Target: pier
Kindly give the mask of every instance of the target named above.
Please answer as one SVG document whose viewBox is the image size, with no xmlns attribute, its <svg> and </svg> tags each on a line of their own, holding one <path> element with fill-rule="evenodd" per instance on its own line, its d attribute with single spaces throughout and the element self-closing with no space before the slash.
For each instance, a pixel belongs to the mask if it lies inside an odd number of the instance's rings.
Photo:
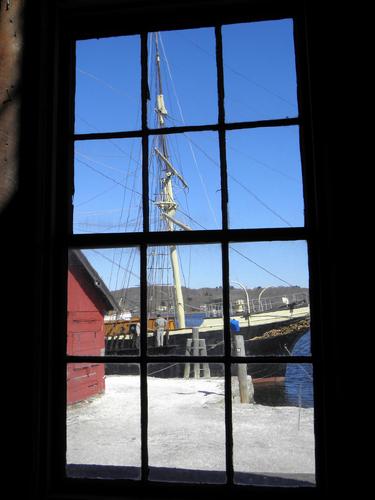
<svg viewBox="0 0 375 500">
<path fill-rule="evenodd" d="M 302 319 L 308 319 L 310 316 L 310 309 L 308 305 L 304 307 L 296 308 L 291 312 L 287 309 L 263 312 L 251 315 L 247 318 L 243 316 L 235 316 L 230 318 L 237 320 L 241 329 L 248 327 L 260 327 L 264 325 L 270 325 L 290 322 L 291 320 Z M 200 333 L 207 333 L 216 330 L 223 330 L 224 321 L 222 317 L 218 318 L 205 318 L 199 328 Z M 191 328 L 185 328 L 183 329 L 177 329 L 168 333 L 171 338 L 172 336 L 191 333 Z"/>
</svg>

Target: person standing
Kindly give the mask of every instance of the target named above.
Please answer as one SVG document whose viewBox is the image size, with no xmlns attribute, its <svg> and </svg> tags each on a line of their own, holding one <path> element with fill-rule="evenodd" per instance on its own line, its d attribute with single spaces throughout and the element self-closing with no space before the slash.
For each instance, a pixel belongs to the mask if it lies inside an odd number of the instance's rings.
<svg viewBox="0 0 375 500">
<path fill-rule="evenodd" d="M 135 348 L 139 349 L 140 341 L 140 323 L 139 322 L 130 324 L 129 328 L 129 332 L 131 341 L 131 348 Z"/>
<path fill-rule="evenodd" d="M 163 344 L 163 334 L 167 327 L 167 320 L 158 314 L 156 320 L 155 319 L 156 335 L 156 346 L 160 348 Z"/>
<path fill-rule="evenodd" d="M 138 349 L 139 351 L 140 345 L 140 324 L 138 321 L 136 324 L 136 332 L 135 345 L 136 349 Z"/>
</svg>

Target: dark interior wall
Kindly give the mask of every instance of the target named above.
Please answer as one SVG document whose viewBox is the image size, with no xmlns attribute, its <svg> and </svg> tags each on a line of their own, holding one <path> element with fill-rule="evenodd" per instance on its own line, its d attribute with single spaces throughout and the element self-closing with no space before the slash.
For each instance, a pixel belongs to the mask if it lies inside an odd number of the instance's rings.
<svg viewBox="0 0 375 500">
<path fill-rule="evenodd" d="M 0 146 L 0 210 L 4 208 L 11 199 L 17 189 L 18 167 L 19 110 L 20 104 L 20 83 L 23 41 L 23 2 L 17 2 L 12 6 L 5 2 L 1 2 L 0 29 L 0 129 L 1 133 Z"/>
<path fill-rule="evenodd" d="M 42 113 L 47 103 L 48 89 L 39 85 L 49 66 L 45 48 L 47 17 L 47 2 L 20 0 L 13 1 L 1 0 L 0 5 L 0 231 L 0 250 L 1 276 L 4 289 L 2 294 L 3 306 L 2 334 L 5 378 L 2 388 L 3 407 L 7 409 L 3 420 L 7 422 L 7 430 L 3 439 L 3 453 L 7 458 L 3 472 L 4 483 L 1 489 L 21 498 L 35 498 L 38 463 L 38 447 L 46 421 L 41 388 L 49 384 L 46 373 L 38 369 L 41 365 L 41 357 L 46 355 L 48 347 L 41 344 L 41 333 L 47 322 L 48 301 L 42 291 L 45 284 L 42 229 L 50 214 L 42 209 L 43 180 L 40 175 L 43 158 L 50 146 L 40 147 L 45 139 L 45 120 Z"/>
<path fill-rule="evenodd" d="M 8 462 L 7 480 L 16 497 L 19 489 L 26 489 L 21 498 L 32 498 L 33 488 L 40 487 L 39 479 L 43 477 L 43 464 L 39 462 L 39 451 L 46 444 L 43 430 L 48 422 L 45 397 L 49 389 L 49 382 L 40 367 L 42 360 L 52 348 L 41 335 L 48 327 L 48 308 L 51 299 L 42 293 L 50 278 L 48 264 L 43 259 L 44 251 L 49 248 L 48 229 L 51 225 L 51 215 L 43 206 L 50 173 L 42 170 L 52 153 L 49 117 L 54 108 L 53 92 L 54 40 L 54 1 L 7 1 L 1 3 L 0 40 L 12 38 L 12 43 L 1 45 L 0 100 L 0 155 L 1 257 L 4 292 L 2 310 L 6 317 L 3 325 L 2 350 L 6 365 L 3 381 L 3 397 L 6 402 L 9 442 L 3 452 Z M 341 132 L 343 128 L 342 95 L 345 87 L 347 68 L 344 63 L 346 33 L 339 9 L 321 2 L 306 2 L 310 85 L 315 162 L 320 165 L 317 180 L 318 202 L 322 251 L 320 264 L 323 283 L 322 306 L 325 316 L 325 355 L 333 360 L 326 364 L 325 381 L 326 420 L 325 429 L 326 445 L 325 452 L 330 492 L 347 491 L 351 477 L 344 474 L 350 460 L 346 447 L 343 452 L 343 436 L 349 436 L 345 409 L 348 403 L 347 370 L 343 369 L 350 352 L 350 344 L 346 341 L 348 332 L 342 322 L 340 311 L 345 298 L 341 262 L 348 235 L 343 231 L 347 200 L 342 186 L 347 175 Z M 22 76 L 20 80 L 18 61 L 21 56 Z M 22 425 L 18 424 L 17 415 L 22 415 Z M 22 107 L 17 106 L 19 95 Z M 38 498 L 44 498 L 40 491 Z"/>
</svg>

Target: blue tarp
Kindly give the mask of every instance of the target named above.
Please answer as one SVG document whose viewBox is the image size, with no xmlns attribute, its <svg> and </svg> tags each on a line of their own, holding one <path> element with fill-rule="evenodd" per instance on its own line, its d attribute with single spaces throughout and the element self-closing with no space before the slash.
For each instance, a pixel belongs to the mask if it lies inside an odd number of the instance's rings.
<svg viewBox="0 0 375 500">
<path fill-rule="evenodd" d="M 239 321 L 234 319 L 231 319 L 230 322 L 230 329 L 235 332 L 239 332 L 240 330 Z"/>
</svg>

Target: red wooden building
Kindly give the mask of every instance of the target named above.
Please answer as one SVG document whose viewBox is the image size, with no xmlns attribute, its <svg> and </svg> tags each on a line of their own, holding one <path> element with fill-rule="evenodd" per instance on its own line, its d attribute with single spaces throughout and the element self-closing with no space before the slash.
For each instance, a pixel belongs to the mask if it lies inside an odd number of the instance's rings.
<svg viewBox="0 0 375 500">
<path fill-rule="evenodd" d="M 69 256 L 68 285 L 67 337 L 67 355 L 103 356 L 105 345 L 104 338 L 104 315 L 109 311 L 118 310 L 118 305 L 100 277 L 80 250 L 71 250 Z M 67 403 L 71 404 L 101 393 L 105 390 L 104 363 L 69 363 L 67 370 Z"/>
</svg>

